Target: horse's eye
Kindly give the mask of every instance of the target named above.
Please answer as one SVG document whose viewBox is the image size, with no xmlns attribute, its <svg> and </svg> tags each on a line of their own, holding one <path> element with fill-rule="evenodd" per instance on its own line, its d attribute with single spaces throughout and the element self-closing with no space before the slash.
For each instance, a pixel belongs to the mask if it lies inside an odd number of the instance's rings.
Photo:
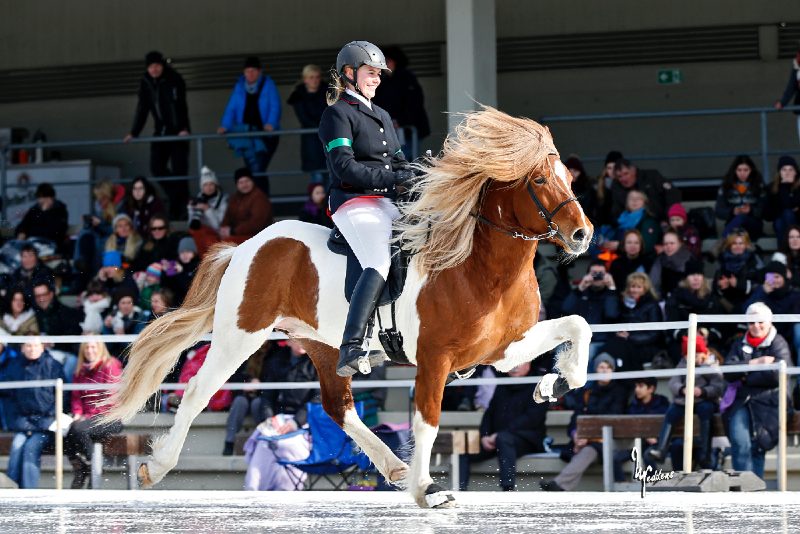
<svg viewBox="0 0 800 534">
<path fill-rule="evenodd" d="M 539 177 L 537 178 L 536 178 L 532 181 L 537 185 L 544 185 L 546 182 L 546 178 L 544 177 Z"/>
</svg>

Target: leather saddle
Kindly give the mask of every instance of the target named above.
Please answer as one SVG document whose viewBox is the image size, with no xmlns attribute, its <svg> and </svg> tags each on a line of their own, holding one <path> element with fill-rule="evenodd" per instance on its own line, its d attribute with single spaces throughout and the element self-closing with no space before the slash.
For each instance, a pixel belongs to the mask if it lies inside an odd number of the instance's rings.
<svg viewBox="0 0 800 534">
<path fill-rule="evenodd" d="M 388 305 L 396 301 L 402 293 L 405 283 L 407 271 L 411 256 L 402 250 L 397 243 L 392 243 L 390 248 L 391 258 L 391 265 L 387 282 L 378 301 L 378 306 Z M 363 270 L 358 260 L 344 237 L 335 226 L 331 232 L 327 244 L 329 250 L 336 254 L 345 255 L 347 259 L 346 277 L 344 286 L 345 298 L 350 301 L 355 286 Z"/>
</svg>

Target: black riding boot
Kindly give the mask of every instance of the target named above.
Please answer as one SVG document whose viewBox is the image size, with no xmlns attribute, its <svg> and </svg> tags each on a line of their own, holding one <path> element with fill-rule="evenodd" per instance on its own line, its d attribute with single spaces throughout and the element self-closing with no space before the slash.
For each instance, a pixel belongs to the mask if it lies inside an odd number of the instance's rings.
<svg viewBox="0 0 800 534">
<path fill-rule="evenodd" d="M 362 273 L 355 287 L 350 300 L 350 305 L 345 325 L 337 369 L 337 375 L 344 377 L 353 376 L 358 370 L 358 359 L 368 353 L 363 348 L 364 338 L 368 323 L 372 316 L 381 293 L 385 284 L 385 280 L 375 269 L 367 268 Z M 379 361 L 383 360 L 382 356 Z"/>
<path fill-rule="evenodd" d="M 711 422 L 710 418 L 705 420 L 701 419 L 700 422 L 700 426 L 699 445 L 696 452 L 696 462 L 700 469 L 711 469 L 713 466 L 710 458 Z"/>
<path fill-rule="evenodd" d="M 658 437 L 658 441 L 656 445 L 649 449 L 648 454 L 650 459 L 658 463 L 663 462 L 666 457 L 666 454 L 672 429 L 672 425 L 668 423 L 664 423 Z"/>
</svg>

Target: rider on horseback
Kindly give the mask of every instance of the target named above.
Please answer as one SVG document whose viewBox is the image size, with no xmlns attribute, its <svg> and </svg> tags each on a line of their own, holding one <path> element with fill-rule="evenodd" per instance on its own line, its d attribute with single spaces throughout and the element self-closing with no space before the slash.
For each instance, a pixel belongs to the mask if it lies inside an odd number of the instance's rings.
<svg viewBox="0 0 800 534">
<path fill-rule="evenodd" d="M 337 375 L 345 377 L 358 373 L 358 359 L 366 355 L 364 339 L 367 327 L 387 278 L 391 263 L 389 243 L 392 236 L 392 221 L 399 217 L 399 212 L 393 201 L 397 196 L 396 186 L 408 183 L 414 178 L 414 172 L 409 169 L 389 114 L 371 102 L 380 81 L 381 71 L 389 71 L 383 54 L 377 46 L 365 41 L 354 41 L 345 45 L 339 52 L 328 98 L 329 107 L 324 112 L 320 122 L 319 135 L 326 153 L 327 166 L 331 177 L 329 208 L 334 222 L 351 247 L 363 270 L 351 297 L 337 367 Z"/>
</svg>

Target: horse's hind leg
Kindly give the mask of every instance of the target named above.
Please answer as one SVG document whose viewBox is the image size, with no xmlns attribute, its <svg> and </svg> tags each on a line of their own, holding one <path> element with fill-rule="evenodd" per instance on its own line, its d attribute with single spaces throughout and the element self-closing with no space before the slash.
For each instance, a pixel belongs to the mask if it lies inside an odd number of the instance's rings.
<svg viewBox="0 0 800 534">
<path fill-rule="evenodd" d="M 215 330 L 209 351 L 203 364 L 197 374 L 189 381 L 176 414 L 173 425 L 167 433 L 160 436 L 152 443 L 151 460 L 147 463 L 141 465 L 138 472 L 140 484 L 144 487 L 148 487 L 158 482 L 176 465 L 191 424 L 196 417 L 207 405 L 211 398 L 245 360 L 259 348 L 267 339 L 271 329 L 253 334 L 232 328 L 223 330 Z"/>
<path fill-rule="evenodd" d="M 356 413 L 350 385 L 351 379 L 339 377 L 336 373 L 336 364 L 338 360 L 338 349 L 319 342 L 303 339 L 302 344 L 311 359 L 319 375 L 323 407 L 327 413 L 355 442 L 367 455 L 386 480 L 401 486 L 408 472 L 408 466 L 395 455 L 388 446 L 375 435 L 363 422 Z"/>
</svg>

